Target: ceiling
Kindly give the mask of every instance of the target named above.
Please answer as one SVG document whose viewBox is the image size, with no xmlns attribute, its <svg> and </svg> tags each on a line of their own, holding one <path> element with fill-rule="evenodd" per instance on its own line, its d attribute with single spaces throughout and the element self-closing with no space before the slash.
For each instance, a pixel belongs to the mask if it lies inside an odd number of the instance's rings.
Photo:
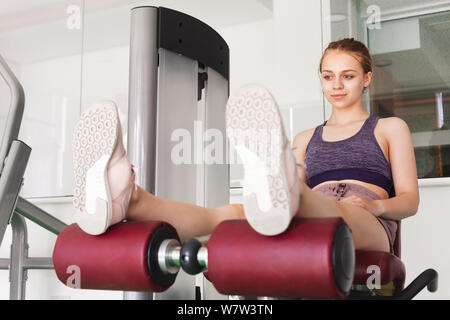
<svg viewBox="0 0 450 320">
<path fill-rule="evenodd" d="M 396 92 L 415 91 L 425 89 L 450 91 L 450 11 L 441 13 L 422 16 L 408 19 L 413 20 L 417 20 L 418 28 L 414 29 L 395 31 L 395 25 L 398 24 L 400 29 L 400 22 L 404 19 L 386 22 L 394 26 L 389 29 L 383 37 L 378 37 L 378 42 L 375 46 L 385 46 L 384 52 L 372 55 L 377 64 L 385 64 L 374 71 L 379 75 L 376 87 L 376 94 L 381 96 L 391 94 Z M 389 43 L 398 43 L 407 37 L 416 39 L 411 47 L 403 49 L 399 49 L 398 45 L 391 45 L 396 49 L 390 49 Z M 369 44 L 372 32 L 383 32 L 383 22 L 380 30 L 369 31 Z"/>
<path fill-rule="evenodd" d="M 407 12 L 420 9 L 421 8 L 426 8 L 439 7 L 445 5 L 450 5 L 450 1 L 442 0 L 360 0 L 362 8 L 366 8 L 372 5 L 378 6 L 382 17 L 384 17 L 404 12 Z M 364 11 L 362 15 L 366 14 Z"/>
</svg>

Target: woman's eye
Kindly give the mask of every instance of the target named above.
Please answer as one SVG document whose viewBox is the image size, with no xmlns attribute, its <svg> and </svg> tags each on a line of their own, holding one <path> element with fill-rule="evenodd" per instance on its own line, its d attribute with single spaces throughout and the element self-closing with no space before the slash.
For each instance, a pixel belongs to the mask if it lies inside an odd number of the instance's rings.
<svg viewBox="0 0 450 320">
<path fill-rule="evenodd" d="M 354 77 L 351 75 L 345 75 L 344 78 L 348 79 L 352 79 Z M 328 80 L 331 78 L 329 77 L 331 76 L 327 75 L 323 77 L 325 78 L 324 79 Z"/>
</svg>

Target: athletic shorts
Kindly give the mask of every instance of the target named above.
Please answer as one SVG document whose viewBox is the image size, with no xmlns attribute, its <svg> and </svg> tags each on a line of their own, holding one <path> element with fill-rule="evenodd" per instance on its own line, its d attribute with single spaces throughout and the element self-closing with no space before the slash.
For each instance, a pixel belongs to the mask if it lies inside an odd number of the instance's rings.
<svg viewBox="0 0 450 320">
<path fill-rule="evenodd" d="M 325 185 L 324 185 L 314 190 L 313 191 L 322 195 L 326 197 L 332 198 L 338 201 L 349 196 L 354 195 L 366 200 L 377 200 L 381 199 L 376 193 L 360 185 L 352 183 L 343 183 L 337 182 Z M 393 255 L 393 247 L 395 240 L 397 230 L 398 226 L 397 221 L 380 217 L 376 217 L 386 231 L 389 241 L 390 251 Z"/>
</svg>

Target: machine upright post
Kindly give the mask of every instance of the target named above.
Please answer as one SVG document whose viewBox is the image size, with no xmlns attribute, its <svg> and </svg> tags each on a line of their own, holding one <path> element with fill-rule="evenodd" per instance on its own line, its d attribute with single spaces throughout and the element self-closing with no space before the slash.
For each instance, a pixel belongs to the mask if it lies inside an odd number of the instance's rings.
<svg viewBox="0 0 450 320">
<path fill-rule="evenodd" d="M 13 214 L 17 203 L 18 197 L 23 181 L 23 177 L 31 152 L 31 148 L 24 143 L 18 140 L 14 140 L 12 143 L 2 171 L 0 177 L 0 244 L 1 244 L 7 227 Z"/>
<path fill-rule="evenodd" d="M 9 87 L 11 96 L 8 117 L 5 128 L 3 128 L 3 137 L 0 146 L 0 172 L 2 172 L 4 164 L 3 162 L 6 157 L 10 147 L 9 142 L 17 138 L 18 136 L 23 115 L 25 100 L 24 89 L 2 56 L 0 54 L 0 75 Z"/>
<path fill-rule="evenodd" d="M 157 27 L 158 9 L 154 7 L 139 7 L 131 10 L 130 68 L 129 77 L 128 133 L 127 151 L 130 162 L 140 168 L 136 173 L 135 182 L 141 187 L 151 193 L 155 194 L 155 173 L 156 139 L 157 78 L 158 62 L 157 35 Z M 153 292 L 124 292 L 124 299 L 153 299 Z"/>
<path fill-rule="evenodd" d="M 181 12 L 161 7 L 136 7 L 131 12 L 130 73 L 128 123 L 128 151 L 130 162 L 138 167 L 135 180 L 138 185 L 155 196 L 175 201 L 211 208 L 228 203 L 228 167 L 219 156 L 226 142 L 224 138 L 225 128 L 225 107 L 228 96 L 229 58 L 228 46 L 222 37 L 214 30 L 203 22 Z M 164 292 L 152 294 L 154 299 L 195 299 L 195 285 L 200 285 L 189 275 L 181 273 L 172 287 Z M 212 142 L 214 142 L 215 158 L 207 157 Z M 125 293 L 125 298 L 145 298 L 141 295 Z"/>
<path fill-rule="evenodd" d="M 131 10 L 131 29 L 130 52 L 129 97 L 128 120 L 128 134 L 127 151 L 130 162 L 139 167 L 136 177 L 136 183 L 144 189 L 153 194 L 155 193 L 155 171 L 156 137 L 157 85 L 158 79 L 157 75 L 158 65 L 157 32 L 157 22 L 158 10 L 154 7 L 139 7 Z"/>
<path fill-rule="evenodd" d="M 11 253 L 9 271 L 10 269 L 10 300 L 21 300 L 25 299 L 25 286 L 27 278 L 27 271 L 25 268 L 25 261 L 28 254 L 27 232 L 25 219 L 19 215 L 14 214 L 11 220 L 12 230 L 13 231 L 12 238 Z"/>
<path fill-rule="evenodd" d="M 22 180 L 23 174 L 26 167 L 31 149 L 23 143 L 21 145 L 18 141 L 14 143 L 18 136 L 23 115 L 25 99 L 24 91 L 22 86 L 2 56 L 0 54 L 0 76 L 9 88 L 11 97 L 4 128 L 2 128 L 0 133 L 2 137 L 0 143 L 0 245 L 1 243 L 8 223 L 14 210 L 11 206 L 16 199 L 17 194 L 11 193 L 18 190 L 11 191 L 11 187 L 8 183 L 15 182 L 13 187 L 17 187 L 18 179 Z M 11 170 L 13 175 L 10 177 L 3 171 Z M 8 155 L 10 159 L 8 168 L 5 169 Z M 18 160 L 20 163 L 17 167 L 13 161 Z M 21 156 L 16 159 L 11 159 L 17 155 Z M 15 152 L 10 152 L 13 147 Z"/>
</svg>

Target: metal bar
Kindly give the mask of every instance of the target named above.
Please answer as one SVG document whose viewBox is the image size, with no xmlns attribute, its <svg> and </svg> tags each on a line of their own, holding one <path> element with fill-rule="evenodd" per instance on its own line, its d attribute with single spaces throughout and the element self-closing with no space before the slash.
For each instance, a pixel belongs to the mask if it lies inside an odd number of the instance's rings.
<svg viewBox="0 0 450 320">
<path fill-rule="evenodd" d="M 27 234 L 26 223 L 24 218 L 18 215 L 13 215 L 11 222 L 13 232 L 11 249 L 10 268 L 10 300 L 23 300 L 25 297 L 25 285 L 27 278 L 27 272 L 24 267 L 24 262 L 28 253 Z"/>
<path fill-rule="evenodd" d="M 0 172 L 3 172 L 4 161 L 8 153 L 12 141 L 18 138 L 21 123 L 24 109 L 25 97 L 23 88 L 18 80 L 1 55 L 0 56 L 0 75 L 4 80 L 10 89 L 11 95 L 11 101 L 5 128 L 3 133 L 3 139 L 0 146 Z"/>
<path fill-rule="evenodd" d="M 9 269 L 10 259 L 6 258 L 0 258 L 0 270 L 7 270 Z"/>
<path fill-rule="evenodd" d="M 28 269 L 43 270 L 49 270 L 54 269 L 54 267 L 52 258 L 44 257 L 34 257 L 30 258 L 26 258 L 24 261 L 24 268 L 28 270 Z"/>
<path fill-rule="evenodd" d="M 15 212 L 28 219 L 32 221 L 45 229 L 57 235 L 68 225 L 64 223 L 46 212 L 23 198 L 19 197 L 17 203 L 16 207 Z"/>
<path fill-rule="evenodd" d="M 406 287 L 396 298 L 398 300 L 410 300 L 413 298 L 426 287 L 428 287 L 429 291 L 432 292 L 436 291 L 437 288 L 438 274 L 434 269 L 428 269 L 423 272 Z"/>
<path fill-rule="evenodd" d="M 25 258 L 24 263 L 24 268 L 28 270 L 28 269 L 45 270 L 49 270 L 54 269 L 52 258 L 44 257 L 34 257 L 32 258 Z M 0 258 L 0 270 L 9 270 L 10 260 L 11 259 L 5 258 Z"/>
<path fill-rule="evenodd" d="M 136 175 L 136 182 L 140 187 L 155 195 L 155 173 L 156 139 L 157 93 L 158 81 L 158 54 L 157 43 L 158 29 L 157 25 L 158 17 L 158 9 L 154 7 L 139 7 L 131 10 L 130 67 L 129 82 L 128 136 L 127 151 L 130 162 L 136 165 L 139 169 Z"/>
<path fill-rule="evenodd" d="M 24 174 L 28 161 L 32 149 L 24 143 L 18 140 L 12 142 L 0 179 L 0 243 L 2 242 L 7 226 L 11 219 L 22 184 Z"/>
<path fill-rule="evenodd" d="M 158 28 L 158 9 L 154 7 L 139 7 L 131 9 L 131 27 L 130 50 L 128 127 L 127 153 L 130 161 L 140 169 L 136 173 L 135 181 L 140 187 L 155 195 L 155 168 L 156 146 L 156 120 L 158 69 L 158 50 L 157 46 Z M 153 300 L 153 292 L 124 292 L 124 300 Z"/>
<path fill-rule="evenodd" d="M 197 255 L 197 259 L 199 264 L 206 269 L 208 269 L 208 252 L 206 247 L 201 247 L 198 252 Z"/>
</svg>

